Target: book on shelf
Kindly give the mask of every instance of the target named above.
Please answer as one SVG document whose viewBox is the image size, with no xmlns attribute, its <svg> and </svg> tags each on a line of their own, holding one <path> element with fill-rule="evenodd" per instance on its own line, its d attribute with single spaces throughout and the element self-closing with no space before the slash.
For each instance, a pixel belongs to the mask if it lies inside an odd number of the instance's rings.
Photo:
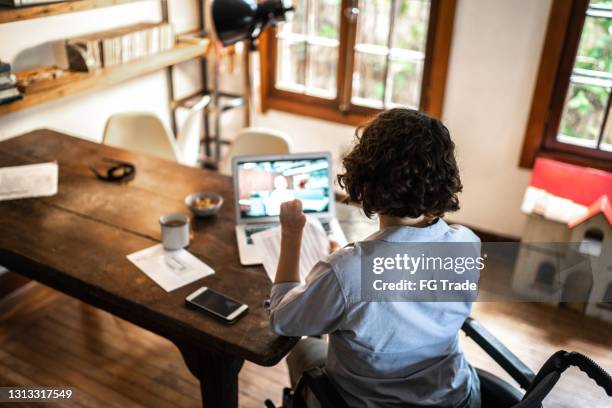
<svg viewBox="0 0 612 408">
<path fill-rule="evenodd" d="M 23 98 L 17 86 L 17 82 L 16 77 L 12 72 L 10 64 L 0 61 L 0 105 L 14 101 Z"/>
<path fill-rule="evenodd" d="M 15 87 L 17 84 L 17 80 L 15 75 L 9 72 L 8 73 L 4 73 L 0 74 L 0 90 L 6 89 L 8 88 Z"/>
<path fill-rule="evenodd" d="M 175 43 L 173 30 L 171 25 L 166 23 L 141 23 L 115 29 L 99 32 L 77 37 L 67 40 L 66 44 L 70 68 L 79 71 L 89 71 L 101 68 L 106 68 L 121 64 L 152 55 L 173 48 Z"/>
<path fill-rule="evenodd" d="M 15 101 L 16 100 L 22 99 L 22 96 L 17 87 L 14 86 L 6 89 L 0 90 L 0 105 Z"/>
<path fill-rule="evenodd" d="M 48 4 L 53 3 L 64 2 L 67 0 L 0 0 L 0 6 L 6 6 L 16 8 L 37 5 Z"/>
<path fill-rule="evenodd" d="M 7 73 L 10 74 L 11 72 L 11 65 L 8 63 L 7 63 L 0 61 L 0 75 L 7 74 Z"/>
</svg>

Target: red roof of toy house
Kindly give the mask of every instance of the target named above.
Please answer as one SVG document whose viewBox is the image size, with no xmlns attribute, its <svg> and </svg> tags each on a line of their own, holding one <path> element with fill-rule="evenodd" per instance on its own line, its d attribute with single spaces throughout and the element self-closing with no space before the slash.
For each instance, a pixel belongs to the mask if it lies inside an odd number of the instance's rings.
<svg viewBox="0 0 612 408">
<path fill-rule="evenodd" d="M 531 187 L 543 190 L 551 195 L 567 199 L 577 204 L 588 207 L 588 211 L 582 216 L 570 221 L 568 226 L 572 228 L 601 212 L 612 226 L 612 210 L 610 202 L 612 198 L 612 173 L 604 171 L 560 162 L 551 159 L 539 158 L 535 164 L 530 183 Z"/>
<path fill-rule="evenodd" d="M 594 216 L 600 213 L 602 213 L 607 220 L 610 225 L 612 225 L 612 206 L 607 196 L 603 194 L 594 204 L 590 206 L 587 213 L 583 216 L 575 220 L 568 224 L 569 228 L 573 228 Z"/>
<path fill-rule="evenodd" d="M 612 197 L 612 173 L 600 170 L 564 163 L 549 159 L 542 158 L 538 158 L 535 164 L 530 182 L 530 186 L 547 191 L 549 194 L 568 199 L 578 204 L 586 206 L 592 206 L 603 196 L 607 196 L 608 207 L 609 202 Z"/>
</svg>

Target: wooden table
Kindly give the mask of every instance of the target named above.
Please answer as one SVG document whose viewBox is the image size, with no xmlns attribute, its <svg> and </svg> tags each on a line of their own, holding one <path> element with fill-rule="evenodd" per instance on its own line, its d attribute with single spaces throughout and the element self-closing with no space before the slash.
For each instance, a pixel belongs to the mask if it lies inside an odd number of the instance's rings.
<svg viewBox="0 0 612 408">
<path fill-rule="evenodd" d="M 183 166 L 163 160 L 90 142 L 49 130 L 38 130 L 0 143 L 0 167 L 56 160 L 59 164 L 59 191 L 56 196 L 0 202 L 0 265 L 70 295 L 168 339 L 178 347 L 190 371 L 200 380 L 203 402 L 206 407 L 238 407 L 238 374 L 245 359 L 265 367 L 279 362 L 297 342 L 296 338 L 279 337 L 270 330 L 267 313 L 262 306 L 270 291 L 271 283 L 261 267 L 244 267 L 239 264 L 234 228 L 235 223 L 231 179 L 215 172 Z M 125 258 L 129 254 L 160 242 L 159 216 L 171 212 L 190 213 L 183 200 L 186 195 L 198 191 L 212 191 L 223 195 L 225 203 L 216 218 L 193 220 L 194 237 L 188 249 L 214 269 L 217 273 L 169 293 L 163 290 Z M 185 307 L 184 298 L 200 286 L 207 286 L 249 305 L 249 313 L 232 326 L 227 326 L 203 314 Z M 100 158 L 112 158 L 133 163 L 137 170 L 135 179 L 123 184 L 98 181 L 87 166 L 100 162 Z M 356 210 L 342 207 L 344 226 L 361 235 L 372 230 L 372 224 L 366 221 L 351 221 Z"/>
</svg>

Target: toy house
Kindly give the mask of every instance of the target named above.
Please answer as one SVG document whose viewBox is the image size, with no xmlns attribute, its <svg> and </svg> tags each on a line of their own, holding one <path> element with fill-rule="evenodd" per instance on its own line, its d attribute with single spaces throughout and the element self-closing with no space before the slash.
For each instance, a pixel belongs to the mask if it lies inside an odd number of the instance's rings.
<svg viewBox="0 0 612 408">
<path fill-rule="evenodd" d="M 545 159 L 538 159 L 534 168 L 531 180 L 524 197 L 521 210 L 529 216 L 515 268 L 512 285 L 515 292 L 530 299 L 547 301 L 557 304 L 562 302 L 567 306 L 584 312 L 588 315 L 612 322 L 612 174 L 606 172 Z M 589 262 L 572 262 L 573 253 Z"/>
</svg>

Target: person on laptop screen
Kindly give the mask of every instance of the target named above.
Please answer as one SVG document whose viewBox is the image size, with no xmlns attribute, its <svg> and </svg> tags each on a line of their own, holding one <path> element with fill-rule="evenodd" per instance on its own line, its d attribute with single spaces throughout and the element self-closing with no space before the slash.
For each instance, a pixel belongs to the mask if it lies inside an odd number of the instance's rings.
<svg viewBox="0 0 612 408">
<path fill-rule="evenodd" d="M 288 182 L 285 176 L 279 175 L 274 178 L 274 189 L 271 191 L 268 202 L 266 206 L 267 214 L 270 215 L 280 215 L 280 205 L 285 202 L 293 200 L 295 197 L 293 190 L 288 190 Z"/>
<path fill-rule="evenodd" d="M 467 361 L 458 341 L 458 333 L 471 308 L 473 300 L 457 301 L 436 301 L 373 302 L 362 301 L 361 263 L 367 248 L 374 251 L 385 243 L 398 243 L 410 248 L 420 243 L 428 248 L 440 243 L 464 243 L 475 256 L 480 256 L 480 240 L 474 233 L 465 227 L 447 224 L 441 217 L 459 209 L 458 194 L 462 189 L 453 143 L 448 130 L 440 121 L 415 110 L 396 108 L 381 113 L 357 132 L 356 145 L 343 161 L 345 171 L 337 179 L 353 201 L 360 203 L 366 216 L 379 215 L 379 231 L 360 242 L 339 249 L 313 267 L 304 284 L 300 283 L 298 268 L 302 233 L 305 223 L 302 203 L 297 199 L 283 203 L 280 208 L 281 252 L 269 307 L 271 328 L 281 336 L 316 336 L 329 333 L 329 345 L 324 339 L 309 337 L 300 340 L 287 359 L 291 383 L 294 387 L 305 369 L 324 365 L 332 382 L 350 407 L 480 407 L 480 383 L 475 371 Z"/>
<path fill-rule="evenodd" d="M 238 169 L 240 200 L 239 204 L 243 217 L 259 217 L 264 216 L 271 217 L 280 215 L 280 204 L 297 198 L 303 202 L 305 212 L 320 212 L 326 210 L 329 203 L 328 197 L 329 181 L 329 162 L 324 158 L 314 158 L 305 160 L 274 160 L 242 163 Z"/>
<path fill-rule="evenodd" d="M 342 244 L 347 242 L 336 218 L 333 197 L 333 180 L 331 174 L 331 155 L 327 152 L 320 153 L 304 153 L 269 156 L 243 156 L 234 158 L 232 164 L 236 211 L 236 234 L 241 264 L 246 265 L 262 263 L 261 255 L 255 246 L 252 237 L 256 233 L 278 226 L 281 204 L 298 198 L 303 206 L 303 211 L 320 222 L 327 235 L 335 241 Z"/>
</svg>

